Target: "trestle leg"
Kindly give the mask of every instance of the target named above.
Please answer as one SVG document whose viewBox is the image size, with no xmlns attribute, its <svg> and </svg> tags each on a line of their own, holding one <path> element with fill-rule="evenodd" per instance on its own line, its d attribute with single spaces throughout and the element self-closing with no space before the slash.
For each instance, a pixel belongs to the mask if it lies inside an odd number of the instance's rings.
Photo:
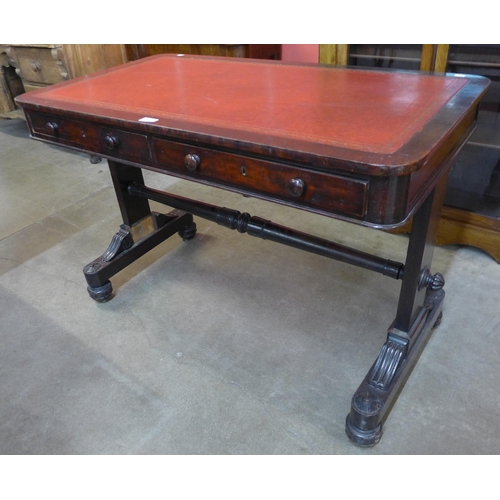
<svg viewBox="0 0 500 500">
<path fill-rule="evenodd" d="M 110 161 L 109 165 L 114 186 L 123 220 L 119 230 L 113 237 L 107 249 L 102 255 L 85 266 L 83 272 L 88 285 L 87 289 L 90 297 L 99 302 L 106 302 L 112 298 L 112 287 L 110 278 L 172 235 L 177 233 L 185 240 L 191 239 L 195 236 L 196 228 L 192 215 L 181 210 L 174 210 L 167 214 L 160 214 L 156 212 L 151 212 L 148 200 L 130 195 L 126 189 L 129 183 L 133 182 L 145 185 L 141 169 Z"/>
<path fill-rule="evenodd" d="M 387 339 L 381 350 L 379 355 L 353 397 L 351 404 L 351 410 L 346 419 L 346 432 L 349 438 L 356 444 L 362 446 L 372 446 L 378 443 L 382 435 L 383 422 L 389 411 L 393 402 L 399 394 L 431 335 L 432 331 L 439 323 L 441 318 L 443 301 L 445 294 L 442 289 L 434 291 L 430 290 L 427 296 L 426 301 L 411 331 L 404 335 L 392 328 L 389 330 Z"/>
<path fill-rule="evenodd" d="M 362 446 L 372 446 L 379 442 L 382 435 L 383 424 L 393 403 L 399 394 L 432 333 L 433 328 L 438 325 L 441 319 L 444 296 L 444 277 L 438 273 L 433 276 L 430 272 L 438 221 L 446 187 L 446 178 L 443 178 L 416 213 L 413 220 L 396 317 L 388 332 L 387 339 L 377 358 L 352 398 L 351 410 L 346 419 L 346 434 L 356 444 Z"/>
<path fill-rule="evenodd" d="M 83 270 L 88 285 L 87 289 L 90 297 L 99 302 L 106 302 L 112 298 L 112 286 L 109 279 L 159 244 L 177 232 L 185 240 L 193 238 L 196 232 L 196 227 L 192 215 L 179 210 L 175 210 L 165 215 L 152 212 L 155 229 L 136 243 L 132 241 L 130 229 L 123 225 L 115 236 L 104 254 L 85 266 Z"/>
</svg>

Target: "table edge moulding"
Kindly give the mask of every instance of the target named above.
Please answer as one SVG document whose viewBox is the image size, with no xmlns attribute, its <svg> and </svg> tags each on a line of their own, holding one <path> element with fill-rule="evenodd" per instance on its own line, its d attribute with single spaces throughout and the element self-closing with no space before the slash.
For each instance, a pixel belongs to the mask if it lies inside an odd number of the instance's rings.
<svg viewBox="0 0 500 500">
<path fill-rule="evenodd" d="M 478 105 L 490 82 L 485 77 L 424 74 L 416 72 L 379 72 L 329 66 L 231 58 L 163 54 L 149 57 L 17 97 L 33 138 L 89 154 L 92 162 L 107 158 L 123 222 L 104 253 L 83 268 L 90 296 L 101 303 L 114 296 L 110 278 L 176 232 L 186 241 L 196 236 L 195 215 L 232 229 L 364 268 L 402 281 L 396 316 L 379 355 L 353 397 L 346 423 L 347 436 L 357 445 L 372 446 L 380 440 L 385 418 L 442 313 L 444 277 L 431 271 L 433 248 L 450 165 L 474 129 Z M 141 169 L 147 169 L 376 229 L 396 228 L 414 218 L 404 263 L 363 252 L 250 215 L 146 187 Z M 165 215 L 150 211 L 149 200 L 160 202 L 175 209 Z"/>
</svg>

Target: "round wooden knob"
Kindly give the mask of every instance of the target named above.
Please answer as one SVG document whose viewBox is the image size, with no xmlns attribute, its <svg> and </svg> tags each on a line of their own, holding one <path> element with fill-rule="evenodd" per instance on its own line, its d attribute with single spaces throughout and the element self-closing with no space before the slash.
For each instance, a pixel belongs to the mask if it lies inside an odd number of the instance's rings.
<svg viewBox="0 0 500 500">
<path fill-rule="evenodd" d="M 58 127 L 57 123 L 53 122 L 49 122 L 46 124 L 46 128 L 48 132 L 52 135 L 57 135 L 58 131 Z"/>
<path fill-rule="evenodd" d="M 288 188 L 289 194 L 295 197 L 299 197 L 303 195 L 304 192 L 306 187 L 304 182 L 302 179 L 298 178 L 293 178 L 295 179 L 290 180 L 288 184 Z"/>
<path fill-rule="evenodd" d="M 31 69 L 35 72 L 37 72 L 41 70 L 41 66 L 39 62 L 32 62 L 31 65 Z"/>
<path fill-rule="evenodd" d="M 118 144 L 118 142 L 117 138 L 111 135 L 106 135 L 106 137 L 104 139 L 104 143 L 107 149 L 112 150 L 116 148 Z"/>
<path fill-rule="evenodd" d="M 199 166 L 201 162 L 201 160 L 199 156 L 195 154 L 189 154 L 185 156 L 185 165 L 188 170 L 192 171 L 196 170 Z"/>
</svg>

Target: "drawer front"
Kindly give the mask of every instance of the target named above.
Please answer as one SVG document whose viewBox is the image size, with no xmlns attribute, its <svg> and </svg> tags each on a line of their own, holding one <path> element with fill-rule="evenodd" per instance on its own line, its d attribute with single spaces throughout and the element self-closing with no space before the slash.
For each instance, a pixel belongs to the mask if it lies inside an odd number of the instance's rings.
<svg viewBox="0 0 500 500">
<path fill-rule="evenodd" d="M 37 48 L 15 47 L 15 58 L 24 81 L 38 84 L 47 85 L 58 83 L 68 78 L 67 71 L 61 61 L 57 61 L 54 57 L 55 52 L 50 48 Z"/>
<path fill-rule="evenodd" d="M 44 113 L 30 112 L 29 117 L 35 137 L 39 137 L 63 145 L 72 146 L 90 153 L 96 153 L 119 160 L 129 161 L 147 166 L 151 165 L 151 156 L 147 136 L 141 134 L 118 130 L 99 125 L 73 120 L 69 120 L 53 115 L 48 115 Z"/>
<path fill-rule="evenodd" d="M 153 147 L 159 167 L 167 171 L 202 181 L 207 181 L 223 186 L 228 186 L 250 193 L 265 195 L 295 204 L 306 206 L 328 212 L 339 213 L 362 218 L 366 212 L 368 181 L 331 174 L 321 173 L 272 162 L 245 157 L 229 153 L 224 153 L 194 146 L 167 141 L 159 138 L 153 138 Z"/>
</svg>

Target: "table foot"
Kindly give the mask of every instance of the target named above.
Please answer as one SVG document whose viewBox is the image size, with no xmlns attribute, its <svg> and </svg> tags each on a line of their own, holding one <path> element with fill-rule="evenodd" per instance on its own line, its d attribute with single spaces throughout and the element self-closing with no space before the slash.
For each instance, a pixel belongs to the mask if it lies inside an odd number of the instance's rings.
<svg viewBox="0 0 500 500">
<path fill-rule="evenodd" d="M 144 236 L 144 228 L 137 226 L 132 228 L 122 225 L 119 230 L 113 237 L 106 251 L 99 257 L 84 267 L 83 271 L 88 285 L 87 289 L 91 298 L 98 302 L 106 302 L 112 298 L 112 286 L 109 279 L 114 275 L 142 256 L 150 250 L 177 232 L 185 240 L 192 239 L 196 233 L 196 225 L 193 221 L 193 215 L 180 210 L 175 210 L 167 214 L 152 213 L 152 230 Z"/>
<path fill-rule="evenodd" d="M 379 442 L 382 435 L 382 423 L 378 424 L 374 429 L 370 430 L 364 430 L 360 429 L 352 424 L 349 414 L 346 419 L 346 432 L 350 440 L 357 445 L 363 447 L 369 447 L 373 446 Z"/>
<path fill-rule="evenodd" d="M 86 288 L 91 298 L 98 302 L 103 303 L 111 300 L 113 290 L 111 282 L 108 280 L 104 285 L 96 287 L 91 287 L 90 285 Z"/>
<path fill-rule="evenodd" d="M 182 241 L 187 241 L 193 239 L 195 236 L 197 231 L 197 227 L 195 222 L 193 222 L 178 232 L 179 236 L 184 240 Z"/>
<path fill-rule="evenodd" d="M 391 327 L 386 341 L 374 363 L 353 397 L 351 403 L 351 410 L 347 417 L 345 430 L 350 440 L 359 446 L 368 447 L 377 444 L 381 439 L 383 431 L 383 423 L 391 407 L 404 385 L 426 344 L 434 328 L 439 325 L 442 315 L 442 305 L 445 294 L 443 290 L 429 290 L 426 296 L 425 303 L 408 333 L 398 331 Z"/>
</svg>

